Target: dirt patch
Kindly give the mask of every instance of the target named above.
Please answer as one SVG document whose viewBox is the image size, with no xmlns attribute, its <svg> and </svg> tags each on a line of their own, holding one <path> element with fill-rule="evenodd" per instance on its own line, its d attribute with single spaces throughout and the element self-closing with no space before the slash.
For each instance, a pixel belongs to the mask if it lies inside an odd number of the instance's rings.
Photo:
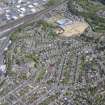
<svg viewBox="0 0 105 105">
<path fill-rule="evenodd" d="M 85 31 L 85 30 L 88 26 L 88 24 L 84 22 L 75 22 L 71 24 L 63 27 L 64 31 L 64 33 L 62 34 L 59 35 L 61 36 L 67 37 L 79 35 Z"/>
</svg>

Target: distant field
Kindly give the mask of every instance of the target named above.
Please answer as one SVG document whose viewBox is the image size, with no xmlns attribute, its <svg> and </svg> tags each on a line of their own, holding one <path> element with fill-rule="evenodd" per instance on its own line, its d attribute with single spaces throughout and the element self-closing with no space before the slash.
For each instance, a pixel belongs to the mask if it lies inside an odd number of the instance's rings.
<svg viewBox="0 0 105 105">
<path fill-rule="evenodd" d="M 62 36 L 68 37 L 72 36 L 79 35 L 85 31 L 85 30 L 88 26 L 88 24 L 86 23 L 80 22 L 76 22 L 71 25 L 67 25 L 64 29 L 65 30 L 63 34 L 60 35 Z"/>
<path fill-rule="evenodd" d="M 61 34 L 58 35 L 60 36 L 67 37 L 76 36 L 74 35 L 79 35 L 85 31 L 85 30 L 88 26 L 89 25 L 85 22 L 81 22 L 83 21 L 79 22 L 81 21 L 76 21 L 72 22 L 72 24 L 67 25 L 63 27 L 64 31 L 63 34 L 61 30 Z M 58 25 L 59 24 L 56 24 L 58 20 L 63 19 L 65 19 L 64 15 L 59 14 L 61 15 L 58 14 L 54 16 L 53 16 L 50 18 L 49 18 L 48 22 L 51 23 Z"/>
<path fill-rule="evenodd" d="M 77 0 L 79 1 L 75 0 L 76 1 L 76 5 L 73 4 L 73 1 L 71 4 L 71 1 L 69 2 L 68 7 L 70 11 L 74 14 L 83 16 L 85 20 L 89 23 L 93 30 L 93 31 L 98 32 L 105 32 L 105 18 L 98 16 L 95 14 L 100 10 L 105 10 L 105 5 L 101 3 L 97 2 L 94 2 L 90 0 L 91 1 L 87 0 Z M 84 10 L 82 11 L 78 11 L 80 7 Z M 75 6 L 78 5 L 79 7 L 78 8 Z"/>
</svg>

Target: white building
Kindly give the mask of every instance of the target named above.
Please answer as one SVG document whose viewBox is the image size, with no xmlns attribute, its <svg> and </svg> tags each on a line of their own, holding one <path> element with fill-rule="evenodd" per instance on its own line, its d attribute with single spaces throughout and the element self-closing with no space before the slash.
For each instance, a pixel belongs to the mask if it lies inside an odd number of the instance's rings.
<svg viewBox="0 0 105 105">
<path fill-rule="evenodd" d="M 6 72 L 6 65 L 0 65 L 0 75 L 7 73 Z"/>
</svg>

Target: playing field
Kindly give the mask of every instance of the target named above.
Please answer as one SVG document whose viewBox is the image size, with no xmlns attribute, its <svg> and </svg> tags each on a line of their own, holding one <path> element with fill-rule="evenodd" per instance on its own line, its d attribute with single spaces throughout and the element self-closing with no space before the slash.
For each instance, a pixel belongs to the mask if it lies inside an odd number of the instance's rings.
<svg viewBox="0 0 105 105">
<path fill-rule="evenodd" d="M 70 25 L 65 26 L 64 29 L 65 30 L 63 34 L 60 34 L 60 36 L 68 37 L 73 36 L 79 35 L 84 32 L 87 27 L 88 27 L 88 24 L 84 22 L 75 22 Z"/>
</svg>

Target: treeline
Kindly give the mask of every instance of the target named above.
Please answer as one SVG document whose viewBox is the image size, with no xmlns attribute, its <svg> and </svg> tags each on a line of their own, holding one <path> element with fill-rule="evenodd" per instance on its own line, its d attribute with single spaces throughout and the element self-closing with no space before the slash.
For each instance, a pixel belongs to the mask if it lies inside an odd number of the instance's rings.
<svg viewBox="0 0 105 105">
<path fill-rule="evenodd" d="M 78 11 L 78 7 L 77 9 L 76 4 L 77 4 L 81 1 L 77 0 L 73 1 L 74 0 L 69 0 L 68 5 L 68 10 L 73 14 L 79 16 L 83 16 L 85 20 L 85 22 L 86 20 L 88 24 L 89 22 L 89 24 L 93 30 L 93 31 L 98 32 L 105 32 L 105 18 L 100 17 L 95 14 L 97 13 L 92 11 L 92 10 L 87 12 L 86 13 L 84 8 L 83 7 L 84 11 L 82 12 Z M 94 4 L 93 7 L 92 9 L 94 9 Z"/>
<path fill-rule="evenodd" d="M 105 0 L 95 0 L 98 1 L 104 4 L 105 6 Z"/>
</svg>

